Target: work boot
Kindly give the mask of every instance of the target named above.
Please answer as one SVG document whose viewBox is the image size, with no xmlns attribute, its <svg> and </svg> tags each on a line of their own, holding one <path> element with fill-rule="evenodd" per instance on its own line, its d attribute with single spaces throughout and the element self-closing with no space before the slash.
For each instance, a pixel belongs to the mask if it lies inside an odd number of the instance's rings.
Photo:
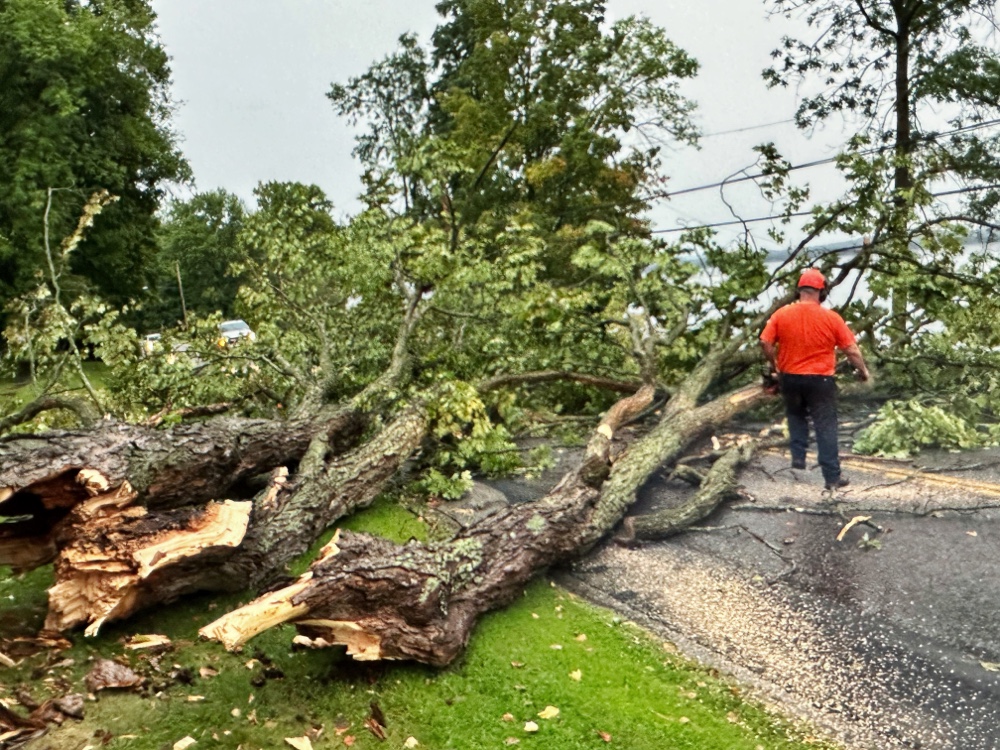
<svg viewBox="0 0 1000 750">
<path fill-rule="evenodd" d="M 832 482 L 828 482 L 825 486 L 825 490 L 832 491 L 848 486 L 850 483 L 849 479 L 841 475 L 840 477 Z"/>
<path fill-rule="evenodd" d="M 802 470 L 806 470 L 806 461 L 804 458 L 798 459 L 793 458 L 791 464 L 792 469 Z"/>
</svg>

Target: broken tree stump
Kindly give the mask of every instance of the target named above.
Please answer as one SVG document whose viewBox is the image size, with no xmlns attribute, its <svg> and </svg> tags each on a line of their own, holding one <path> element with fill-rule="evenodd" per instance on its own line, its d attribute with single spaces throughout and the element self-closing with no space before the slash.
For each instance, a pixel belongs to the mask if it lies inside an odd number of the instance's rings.
<svg viewBox="0 0 1000 750">
<path fill-rule="evenodd" d="M 23 571 L 52 561 L 59 548 L 54 537 L 56 527 L 66 529 L 65 519 L 77 505 L 88 502 L 97 495 L 121 490 L 150 510 L 171 509 L 228 497 L 235 486 L 274 468 L 298 462 L 317 433 L 330 436 L 332 452 L 340 451 L 356 442 L 367 420 L 354 408 L 343 408 L 310 420 L 256 420 L 225 418 L 163 430 L 106 421 L 94 429 L 0 438 L 0 515 L 18 520 L 0 525 L 0 563 Z"/>
</svg>

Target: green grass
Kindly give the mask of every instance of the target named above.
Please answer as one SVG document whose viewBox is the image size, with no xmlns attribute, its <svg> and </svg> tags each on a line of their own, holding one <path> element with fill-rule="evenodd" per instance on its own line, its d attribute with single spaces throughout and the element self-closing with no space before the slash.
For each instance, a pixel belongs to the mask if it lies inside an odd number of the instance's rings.
<svg viewBox="0 0 1000 750">
<path fill-rule="evenodd" d="M 635 750 L 791 750 L 818 746 L 782 720 L 740 697 L 740 689 L 674 654 L 671 649 L 608 611 L 590 605 L 540 579 L 508 608 L 482 618 L 465 653 L 452 667 L 442 670 L 410 664 L 359 664 L 336 651 L 292 651 L 293 628 L 284 625 L 255 638 L 242 654 L 228 654 L 217 644 L 198 641 L 197 630 L 250 596 L 198 597 L 142 615 L 124 624 L 109 626 L 95 640 L 74 635 L 75 646 L 66 653 L 33 655 L 13 670 L 0 670 L 0 699 L 12 703 L 17 685 L 27 685 L 36 700 L 83 689 L 81 681 L 97 656 L 125 658 L 150 681 L 143 693 L 105 692 L 87 705 L 84 722 L 69 722 L 28 746 L 36 750 L 92 747 L 125 748 L 160 750 L 189 735 L 199 742 L 194 748 L 281 748 L 286 737 L 298 737 L 323 726 L 314 748 L 343 748 L 345 737 L 355 737 L 354 748 L 403 748 L 408 737 L 415 737 L 424 749 L 504 748 L 515 739 L 518 747 L 555 749 L 619 747 Z M 43 569 L 17 579 L 0 570 L 0 596 L 10 617 L 0 620 L 3 638 L 39 627 L 44 614 L 44 589 L 52 573 Z M 404 539 L 419 534 L 423 525 L 415 515 L 383 501 L 350 521 L 352 526 Z M 174 648 L 159 658 L 124 651 L 122 641 L 133 633 L 169 634 Z M 374 702 L 381 708 L 387 723 L 387 741 L 379 741 L 363 726 Z M 559 708 L 558 716 L 546 720 L 538 716 L 548 705 Z M 536 734 L 524 731 L 527 720 L 539 724 Z M 203 666 L 218 671 L 217 676 L 200 677 Z"/>
<path fill-rule="evenodd" d="M 38 395 L 39 390 L 33 383 L 17 381 L 11 378 L 0 378 L 0 406 L 5 406 L 10 409 L 27 403 Z M 103 389 L 108 368 L 102 361 L 87 361 L 82 364 L 84 372 L 88 379 L 95 388 L 99 390 Z M 78 376 L 74 375 L 69 378 L 69 384 L 71 389 L 82 391 L 83 385 Z"/>
<path fill-rule="evenodd" d="M 9 568 L 0 565 L 0 638 L 8 638 L 33 635 L 41 628 L 45 617 L 47 602 L 46 590 L 53 584 L 53 573 L 51 564 L 17 576 L 12 575 Z M 0 667 L 0 683 L 4 682 L 2 669 Z"/>
</svg>

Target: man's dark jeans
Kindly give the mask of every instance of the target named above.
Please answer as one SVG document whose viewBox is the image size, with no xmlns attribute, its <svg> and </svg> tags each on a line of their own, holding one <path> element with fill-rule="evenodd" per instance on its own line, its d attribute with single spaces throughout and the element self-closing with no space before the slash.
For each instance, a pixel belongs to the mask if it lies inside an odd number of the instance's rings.
<svg viewBox="0 0 1000 750">
<path fill-rule="evenodd" d="M 839 479 L 841 473 L 837 437 L 837 390 L 835 378 L 831 376 L 782 374 L 780 376 L 781 390 L 785 406 L 790 438 L 791 455 L 793 463 L 804 463 L 809 439 L 808 418 L 812 419 L 815 431 L 819 462 L 825 482 L 829 486 Z"/>
</svg>

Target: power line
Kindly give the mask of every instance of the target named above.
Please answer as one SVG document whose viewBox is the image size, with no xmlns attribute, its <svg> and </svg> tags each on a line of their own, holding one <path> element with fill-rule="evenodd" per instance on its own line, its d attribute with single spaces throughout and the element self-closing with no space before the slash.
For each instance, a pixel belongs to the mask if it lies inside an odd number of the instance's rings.
<svg viewBox="0 0 1000 750">
<path fill-rule="evenodd" d="M 672 191 L 667 191 L 665 197 L 671 197 L 753 180 L 767 176 L 763 173 L 757 173 L 733 178 L 714 183 Z M 926 136 L 920 140 L 934 141 L 938 138 L 1000 124 L 1000 119 L 996 119 Z M 839 157 L 835 156 L 788 167 L 789 172 L 835 162 Z M 887 146 L 860 152 L 864 155 L 873 154 L 888 151 L 892 148 Z"/>
<path fill-rule="evenodd" d="M 766 176 L 763 172 L 758 174 L 745 175 L 715 183 L 673 191 L 667 191 L 667 198 L 714 188 L 757 179 Z M 788 168 L 789 172 L 812 167 L 836 161 L 837 156 L 824 159 L 792 166 Z"/>
<path fill-rule="evenodd" d="M 765 128 L 795 122 L 794 118 L 789 118 L 784 120 L 767 123 L 722 131 L 706 134 L 702 134 L 699 138 L 707 138 L 761 129 Z"/>
<path fill-rule="evenodd" d="M 995 183 L 993 184 L 948 190 L 932 194 L 933 197 L 940 197 L 957 194 L 961 194 L 969 192 L 974 192 L 980 190 L 996 189 L 1000 188 L 1000 183 Z"/>
<path fill-rule="evenodd" d="M 802 211 L 788 214 L 782 214 L 746 219 L 738 219 L 700 225 L 654 230 L 650 234 L 664 234 L 737 225 L 756 223 L 778 219 L 798 217 L 812 215 L 812 211 Z M 932 197 L 940 197 L 992 189 L 1000 189 L 1000 183 L 968 187 L 932 193 Z"/>
<path fill-rule="evenodd" d="M 652 230 L 650 234 L 660 234 L 680 232 L 702 229 L 707 229 L 728 226 L 763 222 L 781 218 L 790 218 L 811 215 L 812 211 L 804 211 L 788 214 L 767 216 L 748 219 L 739 219 L 700 225 L 666 229 Z"/>
</svg>

